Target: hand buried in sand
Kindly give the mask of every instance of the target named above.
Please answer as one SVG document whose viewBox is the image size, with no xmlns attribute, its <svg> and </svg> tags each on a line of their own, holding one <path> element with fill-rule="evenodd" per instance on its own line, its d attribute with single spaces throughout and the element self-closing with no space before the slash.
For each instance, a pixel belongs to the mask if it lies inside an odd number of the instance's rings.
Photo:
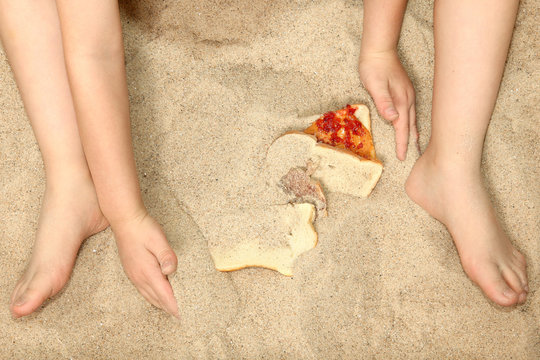
<svg viewBox="0 0 540 360">
<path fill-rule="evenodd" d="M 414 140 L 417 144 L 418 134 L 416 125 L 415 108 L 415 94 L 413 86 L 399 59 L 395 50 L 390 51 L 371 53 L 364 53 L 360 55 L 359 69 L 361 81 L 372 97 L 375 103 L 377 110 L 382 117 L 393 124 L 395 130 L 396 148 L 397 157 L 402 161 L 406 158 L 407 149 L 410 131 Z"/>
<path fill-rule="evenodd" d="M 151 216 L 145 213 L 131 220 L 112 225 L 115 236 L 121 261 L 127 275 L 145 299 L 155 306 L 164 310 L 174 316 L 178 317 L 178 306 L 167 276 L 176 271 L 177 263 L 177 257 L 169 245 L 165 236 L 160 226 Z"/>
</svg>

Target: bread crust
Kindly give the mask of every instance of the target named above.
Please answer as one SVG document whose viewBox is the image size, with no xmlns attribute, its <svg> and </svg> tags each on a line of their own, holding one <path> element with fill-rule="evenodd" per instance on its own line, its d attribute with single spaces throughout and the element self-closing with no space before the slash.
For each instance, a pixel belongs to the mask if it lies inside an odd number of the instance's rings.
<svg viewBox="0 0 540 360">
<path fill-rule="evenodd" d="M 367 159 L 359 155 L 348 149 L 344 148 L 339 148 L 325 143 L 319 142 L 315 136 L 311 134 L 306 133 L 302 131 L 295 130 L 291 130 L 284 133 L 273 141 L 267 151 L 267 157 L 270 150 L 274 144 L 284 137 L 292 134 L 305 136 L 314 140 L 315 146 L 325 147 L 334 150 L 354 157 L 361 161 L 365 161 L 377 163 L 383 166 L 383 164 L 378 158 L 372 159 Z"/>
<path fill-rule="evenodd" d="M 366 158 L 349 149 L 335 146 L 319 141 L 315 135 L 304 131 L 292 130 L 285 133 L 273 141 L 267 152 L 267 162 L 269 169 L 269 175 L 272 181 L 278 182 L 292 168 L 306 168 L 308 163 L 314 163 L 314 171 L 310 172 L 314 180 L 319 181 L 325 191 L 333 191 L 345 193 L 355 196 L 365 197 L 369 195 L 376 185 L 383 171 L 383 163 L 376 157 Z M 359 104 L 354 104 L 350 108 L 340 109 L 344 112 L 354 108 L 359 120 L 365 128 L 365 132 L 371 129 L 371 122 L 367 106 Z M 322 118 L 313 116 L 309 118 L 313 127 L 313 120 Z M 332 170 L 337 165 L 339 169 Z"/>
<path fill-rule="evenodd" d="M 314 248 L 318 242 L 318 235 L 313 224 L 316 212 L 312 204 L 303 203 L 297 204 L 272 205 L 258 210 L 259 214 L 267 214 L 272 221 L 277 220 L 275 229 L 283 235 L 276 235 L 284 240 L 281 245 L 274 247 L 267 244 L 272 242 L 274 238 L 268 238 L 266 233 L 251 232 L 246 241 L 225 247 L 222 245 L 210 248 L 210 254 L 214 262 L 215 268 L 220 271 L 232 271 L 250 267 L 261 267 L 277 271 L 286 276 L 292 276 L 294 263 L 298 256 Z M 257 220 L 249 218 L 253 221 Z"/>
<path fill-rule="evenodd" d="M 376 156 L 373 147 L 373 155 L 367 158 L 348 148 L 339 147 L 319 141 L 312 123 L 306 130 L 311 128 L 310 131 L 288 131 L 273 141 L 266 153 L 268 176 L 275 185 L 281 184 L 282 188 L 296 197 L 288 200 L 294 204 L 271 205 L 278 208 L 264 208 L 264 212 L 259 216 L 254 215 L 252 207 L 240 212 L 240 218 L 235 214 L 228 213 L 221 216 L 232 216 L 230 223 L 240 221 L 246 224 L 249 235 L 244 242 L 238 243 L 237 239 L 244 238 L 244 234 L 228 234 L 231 246 L 225 246 L 224 235 L 229 230 L 224 227 L 215 240 L 220 244 L 209 248 L 217 270 L 227 272 L 252 267 L 260 267 L 277 271 L 286 276 L 293 276 L 293 265 L 299 255 L 315 247 L 319 239 L 313 223 L 317 213 L 326 213 L 326 205 L 325 190 L 334 191 L 362 197 L 368 196 L 376 185 L 383 171 L 383 164 Z M 371 138 L 371 121 L 368 108 L 364 105 L 358 104 L 350 106 L 356 109 L 354 113 Z M 254 219 L 265 219 L 263 225 L 272 230 L 259 231 L 257 227 L 253 227 Z M 281 242 L 273 243 L 276 238 Z M 278 217 L 273 218 L 269 213 Z"/>
</svg>

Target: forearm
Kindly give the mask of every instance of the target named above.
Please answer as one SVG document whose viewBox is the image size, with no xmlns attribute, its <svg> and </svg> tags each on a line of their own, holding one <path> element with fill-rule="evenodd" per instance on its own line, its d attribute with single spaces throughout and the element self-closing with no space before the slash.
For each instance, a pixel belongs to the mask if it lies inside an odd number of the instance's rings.
<svg viewBox="0 0 540 360">
<path fill-rule="evenodd" d="M 75 107 L 81 140 L 96 189 L 102 211 L 114 228 L 116 222 L 131 218 L 144 210 L 133 155 L 129 115 L 129 109 L 121 29 L 116 4 L 105 2 L 101 9 L 96 9 L 94 4 L 91 9 L 86 9 L 87 5 L 78 1 L 59 1 L 59 12 L 61 17 L 66 64 Z"/>
<path fill-rule="evenodd" d="M 361 44 L 361 54 L 394 51 L 396 50 L 404 14 L 407 4 L 407 0 L 364 0 L 363 34 Z"/>
<path fill-rule="evenodd" d="M 71 62 L 69 66 L 71 85 L 78 120 L 79 132 L 88 163 L 93 179 L 102 211 L 113 225 L 116 219 L 133 217 L 133 213 L 140 210 L 142 206 L 142 202 L 133 154 L 129 116 L 128 96 L 123 68 L 123 60 L 120 65 L 115 61 L 96 62 L 92 59 L 78 59 Z"/>
</svg>

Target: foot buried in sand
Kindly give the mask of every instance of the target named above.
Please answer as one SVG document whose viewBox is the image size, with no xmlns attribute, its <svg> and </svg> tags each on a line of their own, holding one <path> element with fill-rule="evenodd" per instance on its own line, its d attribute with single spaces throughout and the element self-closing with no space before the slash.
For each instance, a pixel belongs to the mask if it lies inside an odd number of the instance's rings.
<svg viewBox="0 0 540 360">
<path fill-rule="evenodd" d="M 75 262 L 76 255 L 84 239 L 105 229 L 109 225 L 99 207 L 96 194 L 91 179 L 87 179 L 75 184 L 69 184 L 61 186 L 48 186 L 44 196 L 35 243 L 30 261 L 25 272 L 18 282 L 11 296 L 10 309 L 14 317 L 18 318 L 29 314 L 36 310 L 43 302 L 60 291 L 68 280 Z"/>
<path fill-rule="evenodd" d="M 447 227 L 453 239 L 459 254 L 464 271 L 484 292 L 491 300 L 500 305 L 507 306 L 525 303 L 528 290 L 525 258 L 511 243 L 498 222 L 487 192 L 483 186 L 479 170 L 474 176 L 467 170 L 456 168 L 455 164 L 437 162 L 428 150 L 415 164 L 406 183 L 406 192 L 410 198 Z"/>
</svg>

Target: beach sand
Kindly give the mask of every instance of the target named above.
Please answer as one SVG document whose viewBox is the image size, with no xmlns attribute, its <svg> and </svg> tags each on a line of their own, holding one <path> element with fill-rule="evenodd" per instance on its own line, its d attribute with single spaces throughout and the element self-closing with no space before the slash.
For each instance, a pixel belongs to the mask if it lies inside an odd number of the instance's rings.
<svg viewBox="0 0 540 360">
<path fill-rule="evenodd" d="M 362 2 L 349 0 L 324 0 L 132 1 L 121 4 L 135 155 L 146 205 L 163 226 L 180 259 L 178 271 L 171 279 L 180 309 L 179 322 L 145 302 L 124 274 L 110 229 L 88 239 L 81 248 L 73 274 L 65 289 L 28 318 L 13 320 L 8 310 L 9 296 L 30 255 L 45 183 L 41 157 L 5 56 L 0 51 L 0 269 L 0 359 L 392 359 L 411 358 L 436 359 L 540 359 L 540 260 L 539 113 L 538 8 L 533 0 L 522 1 L 499 98 L 486 139 L 483 166 L 487 187 L 505 230 L 527 258 L 531 292 L 525 305 L 507 309 L 492 304 L 462 271 L 457 253 L 447 229 L 408 199 L 402 186 L 418 154 L 411 145 L 406 162 L 395 158 L 393 129 L 377 115 L 372 101 L 361 85 L 357 71 L 362 19 Z M 215 270 L 206 243 L 221 219 L 212 215 L 224 209 L 247 207 L 267 200 L 268 192 L 262 170 L 268 146 L 281 133 L 303 126 L 300 118 L 340 108 L 348 103 L 366 103 L 372 111 L 372 131 L 377 153 L 385 167 L 381 180 L 367 200 L 330 192 L 327 196 L 329 216 L 314 223 L 320 237 L 317 247 L 297 258 L 294 277 L 286 277 L 274 271 L 252 268 L 224 274 Z M 417 114 L 422 149 L 429 140 L 433 62 L 432 2 L 411 1 L 407 10 L 399 50 L 417 92 Z"/>
</svg>

